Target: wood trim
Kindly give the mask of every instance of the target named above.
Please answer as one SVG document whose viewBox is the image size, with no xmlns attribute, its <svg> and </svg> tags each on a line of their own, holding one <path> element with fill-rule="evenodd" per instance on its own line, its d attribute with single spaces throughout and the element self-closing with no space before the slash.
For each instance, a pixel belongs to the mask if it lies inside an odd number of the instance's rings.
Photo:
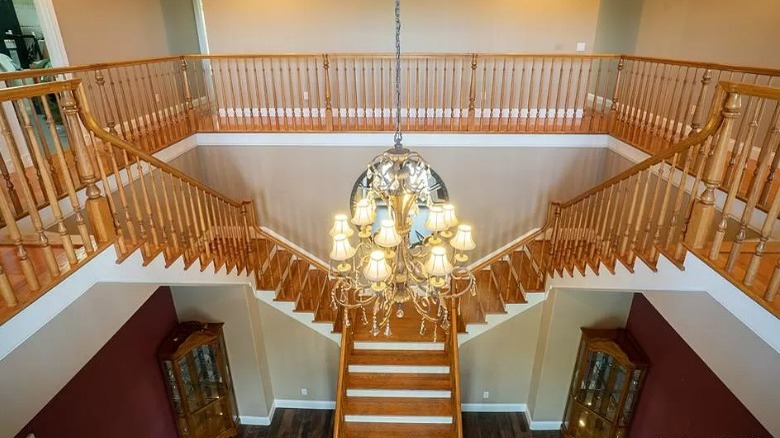
<svg viewBox="0 0 780 438">
<path fill-rule="evenodd" d="M 451 303 L 449 315 L 450 319 L 449 353 L 450 359 L 450 373 L 452 389 L 452 407 L 453 425 L 455 437 L 459 438 L 463 438 L 462 413 L 462 403 L 460 383 L 459 356 L 457 307 L 454 299 Z"/>
<path fill-rule="evenodd" d="M 730 64 L 691 61 L 669 58 L 653 57 L 630 55 L 622 55 L 621 58 L 629 60 L 651 62 L 675 65 L 695 67 L 719 70 L 726 70 L 760 75 L 775 76 L 780 76 L 780 69 L 765 68 L 761 67 L 742 66 Z"/>
<path fill-rule="evenodd" d="M 339 370 L 336 399 L 336 405 L 334 417 L 334 438 L 342 438 L 344 431 L 344 405 L 346 402 L 346 386 L 348 363 L 348 358 L 351 353 L 353 347 L 352 332 L 349 328 L 345 327 L 342 331 L 341 349 L 340 351 Z"/>
</svg>

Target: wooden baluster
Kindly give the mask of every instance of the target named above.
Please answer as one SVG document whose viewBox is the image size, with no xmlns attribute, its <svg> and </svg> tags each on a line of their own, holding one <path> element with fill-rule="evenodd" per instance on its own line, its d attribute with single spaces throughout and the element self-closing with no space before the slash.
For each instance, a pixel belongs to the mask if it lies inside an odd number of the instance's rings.
<svg viewBox="0 0 780 438">
<path fill-rule="evenodd" d="M 475 111 L 476 89 L 476 81 L 478 58 L 478 54 L 473 54 L 471 62 L 471 76 L 469 90 L 469 97 L 468 118 L 467 131 L 473 131 L 475 126 L 475 117 L 476 109 Z M 427 107 L 426 112 L 427 114 Z"/>
<path fill-rule="evenodd" d="M 155 109 L 156 100 L 152 88 L 151 79 L 147 73 L 145 75 L 140 65 L 139 68 L 131 67 L 137 80 L 138 86 L 136 90 L 141 92 L 141 105 L 151 130 L 151 134 L 154 138 L 154 147 L 149 151 L 156 151 L 168 143 L 162 128 L 162 123 Z"/>
<path fill-rule="evenodd" d="M 14 216 L 22 214 L 24 211 L 20 199 L 7 168 L 5 157 L 0 156 L 0 171 L 5 182 L 5 186 L 9 197 L 9 203 L 13 208 L 14 212 Z M 17 150 L 16 142 L 9 128 L 9 124 L 4 109 L 0 115 L 0 119 L 4 120 L 0 130 L 8 150 Z M 27 179 L 23 166 L 21 169 L 15 169 L 21 183 Z"/>
<path fill-rule="evenodd" d="M 139 157 L 135 157 L 135 165 L 137 173 L 137 180 L 140 184 L 141 197 L 142 205 L 148 225 L 148 229 L 152 242 L 154 254 L 163 249 L 161 244 L 157 225 L 155 219 L 148 190 L 141 160 Z M 151 174 L 151 168 L 149 168 L 150 172 Z"/>
<path fill-rule="evenodd" d="M 0 261 L 0 296 L 7 307 L 10 308 L 14 307 L 18 305 L 18 301 L 15 295 L 12 287 L 9 280 L 4 267 Z"/>
<path fill-rule="evenodd" d="M 123 123 L 128 126 L 121 129 L 129 129 L 131 134 L 130 138 L 135 140 L 142 149 L 149 150 L 148 143 L 149 139 L 145 134 L 141 118 L 132 95 L 128 95 L 128 91 L 134 89 L 131 83 L 129 75 L 126 68 L 117 69 L 118 82 L 121 93 L 121 99 L 128 120 Z M 112 77 L 111 70 L 108 70 L 109 78 Z"/>
<path fill-rule="evenodd" d="M 458 80 L 456 69 L 456 64 L 460 64 L 461 68 L 461 77 L 462 75 L 462 58 L 453 58 L 451 73 L 450 103 L 450 116 L 449 131 L 454 131 L 455 109 L 460 95 L 462 84 L 461 80 Z M 408 83 L 410 88 L 411 80 L 409 77 Z M 457 101 L 456 96 L 458 96 Z"/>
<path fill-rule="evenodd" d="M 632 260 L 631 254 L 628 253 L 630 239 L 634 217 L 636 211 L 642 177 L 642 173 L 638 173 L 633 184 L 633 188 L 630 200 L 629 208 L 623 221 L 626 225 L 621 238 L 618 253 L 622 258 L 623 256 L 630 265 Z"/>
<path fill-rule="evenodd" d="M 692 132 L 696 133 L 700 131 L 704 121 L 704 115 L 706 114 L 705 101 L 707 94 L 707 89 L 712 79 L 712 72 L 710 69 L 706 69 L 701 80 L 701 87 L 698 98 L 696 108 L 693 115 L 691 124 Z"/>
<path fill-rule="evenodd" d="M 173 245 L 171 241 L 171 234 L 173 230 L 169 230 L 165 219 L 163 209 L 160 203 L 159 188 L 155 174 L 163 171 L 159 169 L 153 169 L 150 163 L 147 162 L 147 166 L 150 183 L 152 194 L 152 199 L 154 203 L 154 209 L 156 212 L 156 221 L 157 221 L 161 236 L 161 244 L 166 256 L 169 257 L 171 256 L 170 250 Z M 168 203 L 166 200 L 165 204 L 166 208 L 170 208 Z"/>
<path fill-rule="evenodd" d="M 49 275 L 53 279 L 59 276 L 59 269 L 52 248 L 49 243 L 38 209 L 37 201 L 29 184 L 21 184 L 22 197 L 26 204 L 27 210 L 35 233 L 38 237 L 44 256 Z M 17 108 L 17 112 L 21 117 L 19 121 L 25 131 L 28 142 L 28 148 L 31 152 L 33 164 L 37 165 L 43 163 L 39 144 L 28 114 L 28 109 L 33 115 L 35 110 L 32 101 L 28 108 L 27 99 L 12 102 Z M 15 169 L 25 169 L 21 158 L 13 145 L 9 144 L 11 153 L 12 163 Z M 42 172 L 41 176 L 42 180 L 40 187 L 47 193 L 54 190 L 48 172 Z M 9 130 L 5 117 L 0 117 L 0 129 L 4 132 Z M 10 225 L 9 220 L 4 217 L 6 226 Z M 14 219 L 10 220 L 16 225 Z"/>
<path fill-rule="evenodd" d="M 113 146 L 103 141 L 98 141 L 95 136 L 94 132 L 90 132 L 91 141 L 95 148 L 94 153 L 94 160 L 97 166 L 101 181 L 106 192 L 106 197 L 113 222 L 114 230 L 116 234 L 115 248 L 119 257 L 127 253 L 127 248 L 123 230 L 119 220 L 118 210 L 110 190 L 108 176 L 109 172 L 106 170 L 106 166 L 103 160 L 107 157 L 106 149 Z M 121 188 L 121 180 L 116 180 L 118 188 Z M 63 238 L 65 231 L 64 226 L 60 232 Z M 119 173 L 115 173 L 115 177 L 118 178 Z"/>
<path fill-rule="evenodd" d="M 213 246 L 215 255 L 215 272 L 219 271 L 222 266 L 226 264 L 227 260 L 223 235 L 217 227 L 220 225 L 217 219 L 217 214 L 214 207 L 214 201 L 211 195 L 206 193 L 202 193 L 205 222 L 204 229 L 204 234 L 207 238 L 208 246 Z"/>
<path fill-rule="evenodd" d="M 323 63 L 325 94 L 325 107 L 326 125 L 328 131 L 333 131 L 333 116 L 332 101 L 330 80 L 329 69 L 329 58 L 327 54 L 323 54 Z"/>
<path fill-rule="evenodd" d="M 557 87 L 557 91 L 555 95 L 555 99 L 551 107 L 553 112 L 552 125 L 552 130 L 556 131 L 557 120 L 560 116 L 559 111 L 559 105 L 561 97 L 561 93 L 563 84 L 563 73 L 565 61 L 565 58 L 560 58 L 560 62 L 558 72 Z M 565 102 L 564 104 L 564 117 L 565 115 Z"/>
<path fill-rule="evenodd" d="M 238 94 L 241 107 L 241 115 L 244 127 L 244 130 L 252 130 L 251 120 L 252 114 L 251 92 L 244 93 L 249 89 L 249 71 L 246 63 L 246 59 L 242 57 L 243 70 L 239 64 L 239 59 L 235 59 L 235 65 L 237 76 L 237 85 L 239 92 Z"/>
<path fill-rule="evenodd" d="M 598 62 L 598 67 L 596 73 L 596 80 L 594 88 L 594 99 L 592 105 L 592 114 L 588 126 L 588 132 L 593 132 L 594 128 L 594 120 L 596 119 L 598 112 L 598 93 L 601 81 L 603 64 L 603 60 L 599 59 Z M 607 96 L 603 96 L 602 99 Z"/>
<path fill-rule="evenodd" d="M 679 88 L 681 84 L 681 77 L 684 77 L 683 72 L 683 66 L 677 66 L 677 69 L 673 76 L 674 78 L 674 85 L 668 99 L 669 103 L 665 112 L 666 116 L 666 120 L 661 122 L 663 131 L 658 134 L 663 139 L 670 140 L 674 132 L 672 129 L 676 120 L 674 115 L 679 107 L 679 103 L 682 96 L 682 91 L 679 98 L 677 98 Z M 688 66 L 685 66 L 686 71 L 685 75 L 687 75 Z"/>
<path fill-rule="evenodd" d="M 179 190 L 176 189 L 173 176 L 168 173 L 168 186 L 167 184 L 165 203 L 168 204 L 167 196 L 170 196 L 174 207 L 173 212 L 176 220 L 175 224 L 172 219 L 170 221 L 172 230 L 174 230 L 174 240 L 175 250 L 180 254 L 184 254 L 188 244 L 188 229 L 183 225 L 182 215 L 179 198 L 178 197 Z M 169 214 L 170 217 L 170 210 L 168 210 Z"/>
<path fill-rule="evenodd" d="M 673 184 L 673 179 L 674 173 L 677 168 L 678 158 L 682 155 L 678 153 L 673 156 L 671 163 L 667 164 L 666 182 L 662 199 L 661 206 L 659 210 L 658 218 L 655 231 L 649 250 L 650 252 L 649 257 L 650 261 L 654 263 L 658 261 L 658 251 L 660 243 L 662 229 L 664 228 L 664 223 L 666 222 L 667 210 L 671 195 L 671 191 Z M 661 177 L 660 171 L 658 176 Z"/>
<path fill-rule="evenodd" d="M 313 93 L 314 99 L 316 103 L 317 116 L 317 120 L 318 130 L 323 130 L 322 117 L 322 111 L 323 106 L 320 97 L 320 86 L 319 71 L 316 63 L 316 59 L 312 59 L 313 63 L 315 67 L 313 74 L 314 78 L 314 86 Z"/>
<path fill-rule="evenodd" d="M 599 214 L 600 218 L 600 228 L 597 229 L 597 236 L 594 244 L 594 248 L 591 253 L 591 259 L 596 263 L 602 263 L 602 254 L 604 251 L 604 243 L 607 238 L 607 227 L 612 216 L 611 212 L 616 205 L 616 189 L 619 187 L 615 184 L 612 184 L 609 188 L 604 190 L 604 195 L 602 199 L 602 206 L 605 202 L 606 205 L 601 208 Z"/>
<path fill-rule="evenodd" d="M 732 273 L 744 242 L 747 237 L 747 229 L 758 200 L 758 193 L 755 185 L 752 190 L 748 192 L 748 199 L 742 214 L 739 228 L 732 246 L 726 266 L 726 271 Z M 743 149 L 746 151 L 741 155 L 739 169 L 742 169 L 747 161 L 747 157 L 752 152 L 757 130 L 759 126 L 765 100 L 762 98 L 756 112 L 752 118 Z M 744 172 L 739 172 L 734 181 L 730 196 L 736 196 L 739 190 Z M 757 162 L 757 168 L 766 167 L 768 160 L 761 160 L 764 162 Z M 730 211 L 730 205 L 728 209 L 724 209 L 724 213 Z"/>
<path fill-rule="evenodd" d="M 225 84 L 227 81 L 231 80 L 229 76 L 225 77 L 223 70 L 222 62 L 221 58 L 214 58 L 210 61 L 213 63 L 213 67 L 212 81 L 215 92 L 215 99 L 217 110 L 217 114 L 218 120 L 224 120 L 228 130 L 233 130 L 234 122 L 230 115 L 230 111 Z M 272 85 L 275 90 L 276 87 L 272 80 Z"/>
<path fill-rule="evenodd" d="M 643 125 L 643 129 L 648 133 L 652 135 L 656 132 L 658 125 L 657 121 L 662 116 L 659 113 L 661 103 L 666 97 L 665 95 L 668 89 L 668 87 L 666 83 L 669 66 L 670 65 L 664 64 L 660 67 L 660 75 L 658 78 L 657 87 L 655 91 L 655 98 L 650 105 L 648 112 L 649 113 Z"/>
<path fill-rule="evenodd" d="M 639 130 L 638 132 L 641 136 L 647 125 L 647 121 L 651 114 L 653 98 L 658 94 L 659 85 L 657 80 L 659 76 L 659 69 L 663 68 L 663 64 L 659 63 L 654 63 L 652 71 L 648 76 L 646 85 L 647 89 L 641 101 L 636 125 Z"/>
<path fill-rule="evenodd" d="M 260 81 L 257 70 L 257 59 L 253 59 L 253 68 L 255 72 L 255 80 L 257 88 L 258 113 L 261 123 L 261 129 L 270 131 L 272 126 L 271 115 L 271 101 L 269 97 L 269 92 L 267 84 L 267 78 L 264 61 L 261 57 L 260 61 L 262 78 L 262 84 L 257 83 Z M 260 89 L 261 84 L 263 89 L 262 98 L 261 98 Z M 318 104 L 318 112 L 320 112 L 319 101 L 319 97 L 317 98 Z M 265 117 L 263 114 L 263 108 L 265 108 Z M 321 120 L 320 121 L 320 127 L 322 127 Z"/>
<path fill-rule="evenodd" d="M 675 186 L 677 191 L 672 213 L 669 224 L 669 228 L 664 246 L 667 250 L 671 249 L 672 245 L 678 242 L 674 239 L 678 236 L 677 231 L 677 227 L 681 225 L 680 220 L 680 214 L 682 207 L 683 199 L 686 194 L 685 187 L 685 182 L 690 171 L 695 168 L 696 160 L 700 157 L 702 152 L 705 148 L 701 145 L 696 145 L 688 149 L 684 161 L 682 172 L 676 172 L 681 176 L 678 182 Z M 704 159 L 702 155 L 701 159 Z"/>
<path fill-rule="evenodd" d="M 313 88 L 311 75 L 312 75 L 310 68 L 310 58 L 304 58 L 305 63 L 306 86 L 308 94 L 309 130 L 314 131 L 314 107 L 312 103 L 316 101 L 318 112 L 319 110 L 318 83 L 315 89 Z M 364 77 L 364 88 L 365 86 L 365 75 Z M 317 74 L 315 69 L 315 79 Z M 316 60 L 314 60 L 315 64 L 316 69 Z"/>
<path fill-rule="evenodd" d="M 175 78 L 179 76 L 174 70 L 180 70 L 180 68 L 173 64 L 164 63 L 153 66 L 160 83 L 160 103 L 162 107 L 161 115 L 164 119 L 171 136 L 170 145 L 195 132 L 190 124 L 189 113 L 185 102 L 185 98 L 179 95 L 179 88 Z M 193 119 L 195 118 L 194 109 L 193 105 L 192 114 Z M 179 59 L 179 64 L 183 61 Z"/>
<path fill-rule="evenodd" d="M 170 121 L 167 116 L 165 108 L 161 108 L 161 102 L 165 95 L 164 90 L 154 87 L 161 82 L 158 69 L 152 72 L 149 63 L 142 66 L 139 66 L 145 83 L 148 83 L 148 90 L 149 108 L 155 121 L 155 125 L 159 134 L 161 141 L 158 145 L 157 150 L 158 150 L 172 143 L 175 136 L 172 134 Z"/>
<path fill-rule="evenodd" d="M 618 111 L 621 101 L 621 89 L 623 76 L 623 72 L 625 68 L 625 58 L 621 55 L 618 61 L 615 83 L 612 98 L 612 102 L 610 107 L 610 111 L 608 131 L 612 132 L 615 123 L 618 116 Z"/>
<path fill-rule="evenodd" d="M 638 209 L 634 223 L 634 227 L 631 233 L 631 238 L 628 250 L 628 254 L 627 258 L 630 264 L 635 263 L 636 253 L 636 247 L 640 231 L 642 228 L 642 222 L 646 220 L 650 222 L 644 215 L 653 172 L 652 171 L 652 167 L 638 174 L 638 185 L 643 172 L 646 176 L 642 185 L 642 192 L 639 198 L 639 204 Z M 658 182 L 661 179 L 657 179 Z M 629 225 L 631 220 L 629 219 Z"/>
<path fill-rule="evenodd" d="M 698 80 L 699 68 L 694 66 L 690 79 L 687 83 L 688 87 L 688 95 L 685 101 L 685 105 L 680 108 L 678 123 L 679 127 L 676 133 L 675 139 L 672 142 L 676 142 L 688 136 L 687 123 L 688 114 L 691 112 L 691 107 L 694 101 L 694 97 Z"/>
<path fill-rule="evenodd" d="M 723 110 L 723 122 L 721 126 L 716 144 L 707 162 L 704 179 L 705 189 L 696 202 L 690 217 L 690 228 L 686 230 L 685 242 L 694 249 L 702 249 L 709 238 L 711 229 L 716 212 L 715 205 L 715 192 L 720 185 L 725 167 L 730 140 L 735 118 L 738 116 L 741 107 L 740 96 L 735 93 L 728 93 Z"/>
<path fill-rule="evenodd" d="M 180 61 L 180 67 L 183 96 L 188 125 L 188 131 L 193 133 L 198 131 L 200 128 L 195 112 L 192 93 L 190 86 L 190 71 L 189 64 L 186 58 L 182 57 Z"/>
<path fill-rule="evenodd" d="M 198 257 L 201 263 L 201 271 L 205 270 L 209 263 L 213 260 L 211 247 L 212 243 L 209 239 L 209 233 L 204 213 L 204 206 L 200 194 L 200 190 L 188 183 L 188 187 L 190 192 L 191 203 L 194 203 L 193 208 L 193 221 L 195 224 L 195 228 L 198 245 Z M 196 211 L 194 205 L 198 206 Z"/>
<path fill-rule="evenodd" d="M 755 251 L 752 255 L 743 281 L 748 286 L 752 286 L 757 276 L 761 261 L 766 249 L 767 241 L 771 238 L 775 224 L 775 220 L 780 212 L 780 196 L 776 195 L 769 209 L 764 223 L 761 232 L 758 244 Z M 777 290 L 778 284 L 778 269 L 776 268 L 771 278 L 765 297 L 769 301 L 773 300 Z M 755 199 L 758 195 L 757 190 L 757 183 L 751 191 L 748 204 L 751 210 L 755 207 Z M 761 173 L 765 173 L 769 159 L 768 154 L 760 164 Z M 774 132 L 770 141 L 774 144 L 773 150 L 777 148 L 777 144 L 780 139 Z M 749 220 L 743 216 L 743 223 L 747 224 Z M 742 225 L 739 232 L 743 232 Z M 766 145 L 770 145 L 769 140 Z"/>
<path fill-rule="evenodd" d="M 282 104 L 284 108 L 285 122 L 287 129 L 297 130 L 297 122 L 295 114 L 295 97 L 293 80 L 292 75 L 292 69 L 290 63 L 290 58 L 284 58 L 287 69 L 286 76 L 282 67 L 282 59 L 279 60 L 279 73 L 281 86 Z M 287 120 L 287 97 L 288 91 L 289 89 L 290 105 L 290 114 L 289 118 L 292 120 L 291 127 Z"/>
<path fill-rule="evenodd" d="M 186 243 L 184 252 L 185 256 L 185 266 L 189 267 L 195 260 L 200 258 L 199 245 L 199 238 L 197 228 L 197 222 L 193 198 L 188 184 L 179 179 L 179 192 L 181 195 L 185 228 L 183 235 Z M 187 256 L 187 248 L 190 252 L 190 257 Z"/>
<path fill-rule="evenodd" d="M 225 203 L 218 199 L 212 198 L 214 203 L 214 207 L 217 224 L 221 224 L 219 229 L 223 244 L 227 264 L 229 273 L 236 265 L 237 259 L 236 250 L 232 236 L 232 232 L 227 212 Z"/>
<path fill-rule="evenodd" d="M 622 229 L 627 211 L 627 205 L 630 201 L 629 197 L 631 178 L 627 178 L 619 182 L 617 205 L 612 217 L 610 228 L 610 236 L 606 247 L 606 251 L 613 265 L 616 258 L 619 253 L 619 249 L 621 244 L 620 240 L 623 233 Z"/>
<path fill-rule="evenodd" d="M 16 257 L 21 267 L 25 280 L 30 291 L 34 292 L 40 290 L 40 284 L 36 273 L 22 240 L 22 236 L 12 210 L 8 195 L 4 190 L 0 190 L 0 213 L 5 223 L 5 229 L 16 247 Z M 17 301 L 9 284 L 5 284 L 8 280 L 4 270 L 0 276 L 0 291 L 6 304 L 13 306 L 17 305 Z"/>
<path fill-rule="evenodd" d="M 561 129 L 561 132 L 566 132 L 566 127 L 568 119 L 568 109 L 570 100 L 571 92 L 573 88 L 575 59 L 569 59 L 568 81 L 565 96 L 563 102 L 563 117 Z M 576 109 L 577 108 L 573 109 L 575 116 L 576 114 Z"/>
<path fill-rule="evenodd" d="M 663 184 L 664 178 L 664 170 L 667 168 L 665 159 L 657 167 L 657 172 L 655 178 L 655 185 L 652 194 L 649 211 L 645 220 L 646 224 L 642 232 L 642 238 L 639 244 L 639 251 L 648 261 L 652 262 L 652 250 L 649 255 L 647 252 L 653 225 L 654 225 L 655 211 L 660 193 L 660 189 Z M 652 168 L 648 175 L 649 179 L 648 184 L 652 182 L 653 176 Z M 637 231 L 637 238 L 639 234 Z"/>
<path fill-rule="evenodd" d="M 778 153 L 778 146 L 776 145 L 772 150 L 774 153 L 774 157 L 771 165 L 769 169 L 769 172 L 763 185 L 759 199 L 759 205 L 766 205 L 771 192 L 774 181 L 774 179 L 777 169 L 780 164 L 780 153 Z M 776 139 L 780 136 L 780 119 L 774 117 L 775 122 L 773 124 L 767 136 L 768 139 L 771 139 L 771 144 L 775 144 Z M 780 105 L 778 105 L 775 112 L 780 111 Z M 756 178 L 753 179 L 760 182 Z"/>
</svg>

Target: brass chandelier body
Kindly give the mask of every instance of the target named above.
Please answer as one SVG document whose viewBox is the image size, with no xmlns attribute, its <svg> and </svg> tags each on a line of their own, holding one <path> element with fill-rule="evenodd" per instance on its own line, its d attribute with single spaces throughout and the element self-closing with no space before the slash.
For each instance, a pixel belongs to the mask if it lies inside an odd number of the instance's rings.
<svg viewBox="0 0 780 438">
<path fill-rule="evenodd" d="M 468 260 L 467 252 L 475 248 L 470 226 L 459 224 L 452 204 L 437 205 L 432 202 L 430 192 L 431 169 L 427 162 L 417 153 L 403 147 L 400 118 L 400 0 L 396 0 L 395 8 L 396 24 L 396 60 L 395 71 L 396 123 L 395 146 L 373 159 L 366 173 L 369 183 L 368 194 L 353 205 L 351 221 L 346 215 L 337 215 L 330 233 L 333 240 L 331 255 L 331 277 L 337 280 L 331 292 L 333 308 L 342 307 L 345 328 L 352 326 L 348 310 L 361 309 L 363 324 L 368 324 L 367 308 L 371 308 L 372 320 L 371 332 L 375 337 L 384 329 L 385 335 L 391 335 L 391 316 L 403 317 L 405 306 L 412 306 L 421 318 L 420 333 L 424 333 L 427 322 L 434 326 L 433 335 L 435 341 L 438 326 L 446 332 L 450 329 L 447 302 L 469 292 L 475 294 L 474 278 L 465 265 Z M 431 233 L 420 242 L 412 245 L 410 235 L 415 217 L 422 214 L 422 210 L 428 211 L 425 226 Z M 373 232 L 377 202 L 387 205 L 389 218 L 381 221 L 377 231 Z M 358 228 L 358 243 L 354 248 L 349 239 L 355 234 L 349 222 Z"/>
</svg>

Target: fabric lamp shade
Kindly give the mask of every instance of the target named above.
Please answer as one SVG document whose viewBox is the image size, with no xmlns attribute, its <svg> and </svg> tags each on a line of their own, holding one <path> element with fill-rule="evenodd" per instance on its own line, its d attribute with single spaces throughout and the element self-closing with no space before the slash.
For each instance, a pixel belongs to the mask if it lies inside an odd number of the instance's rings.
<svg viewBox="0 0 780 438">
<path fill-rule="evenodd" d="M 424 226 L 427 229 L 434 232 L 443 231 L 448 228 L 445 218 L 444 209 L 440 206 L 432 206 L 429 210 L 427 219 Z"/>
<path fill-rule="evenodd" d="M 454 249 L 462 251 L 468 251 L 474 249 L 476 245 L 473 239 L 471 226 L 467 225 L 460 225 L 455 236 L 450 242 L 450 244 Z"/>
<path fill-rule="evenodd" d="M 375 250 L 370 255 L 368 262 L 363 270 L 363 273 L 366 279 L 372 282 L 384 282 L 391 274 L 390 267 L 386 260 L 385 253 L 380 250 Z"/>
<path fill-rule="evenodd" d="M 455 209 L 454 205 L 450 204 L 446 204 L 442 206 L 444 219 L 447 229 L 458 225 L 458 220 L 455 213 Z"/>
<path fill-rule="evenodd" d="M 338 234 L 334 236 L 332 250 L 330 254 L 330 258 L 337 261 L 344 261 L 349 259 L 353 257 L 356 251 L 351 245 L 348 238 L 347 234 Z"/>
<path fill-rule="evenodd" d="M 395 247 L 402 242 L 402 238 L 395 229 L 395 224 L 393 220 L 386 219 L 381 221 L 379 231 L 374 238 L 374 243 L 382 247 L 389 248 Z"/>
<path fill-rule="evenodd" d="M 439 277 L 443 277 L 447 275 L 452 271 L 453 267 L 447 257 L 446 249 L 442 246 L 436 246 L 431 249 L 430 257 L 425 266 L 428 275 Z"/>
<path fill-rule="evenodd" d="M 375 217 L 375 213 L 372 204 L 369 200 L 364 198 L 357 202 L 354 215 L 352 219 L 352 223 L 358 226 L 365 226 L 370 224 L 374 222 Z"/>
<path fill-rule="evenodd" d="M 334 219 L 334 224 L 330 232 L 330 236 L 334 237 L 339 234 L 344 234 L 348 237 L 351 237 L 355 232 L 350 228 L 347 215 L 343 214 L 337 214 Z"/>
</svg>

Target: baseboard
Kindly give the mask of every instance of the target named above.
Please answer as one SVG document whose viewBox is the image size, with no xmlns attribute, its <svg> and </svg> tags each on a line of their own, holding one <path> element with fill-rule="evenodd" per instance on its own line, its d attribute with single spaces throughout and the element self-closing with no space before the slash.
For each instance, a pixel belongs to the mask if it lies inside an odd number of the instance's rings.
<svg viewBox="0 0 780 438">
<path fill-rule="evenodd" d="M 275 408 L 307 409 L 328 410 L 335 409 L 336 402 L 334 401 L 301 400 L 284 400 L 276 399 L 273 404 Z"/>
<path fill-rule="evenodd" d="M 252 416 L 239 416 L 240 423 L 243 425 L 258 426 L 270 426 L 272 417 L 270 416 L 266 417 Z"/>
<path fill-rule="evenodd" d="M 530 429 L 534 431 L 560 430 L 562 423 L 561 421 L 534 421 L 531 416 L 530 412 L 526 409 L 524 412 L 525 417 Z"/>
<path fill-rule="evenodd" d="M 515 404 L 487 403 L 462 403 L 461 408 L 462 412 L 527 412 L 527 405 L 523 403 Z"/>
</svg>

